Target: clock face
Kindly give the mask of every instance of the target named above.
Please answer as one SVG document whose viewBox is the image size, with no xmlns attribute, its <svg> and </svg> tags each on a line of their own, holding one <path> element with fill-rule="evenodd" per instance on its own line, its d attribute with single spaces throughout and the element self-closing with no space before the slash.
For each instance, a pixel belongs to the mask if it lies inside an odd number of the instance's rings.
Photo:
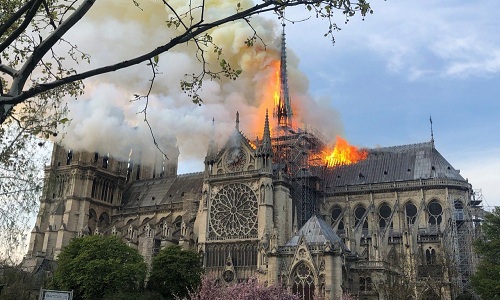
<svg viewBox="0 0 500 300">
<path fill-rule="evenodd" d="M 209 215 L 209 223 L 210 237 L 214 239 L 229 238 L 247 238 L 257 235 L 257 215 L 258 207 L 256 195 L 249 186 L 239 183 L 235 183 L 224 186 L 212 199 Z"/>
<path fill-rule="evenodd" d="M 240 147 L 234 147 L 230 149 L 229 150 L 226 155 L 226 165 L 227 169 L 233 172 L 237 172 L 242 170 L 247 161 L 247 156 L 245 151 Z"/>
</svg>

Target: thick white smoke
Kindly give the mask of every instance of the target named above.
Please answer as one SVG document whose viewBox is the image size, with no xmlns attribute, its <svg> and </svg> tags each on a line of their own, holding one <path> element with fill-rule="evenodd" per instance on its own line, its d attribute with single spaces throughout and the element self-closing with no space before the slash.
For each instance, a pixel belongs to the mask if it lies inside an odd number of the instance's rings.
<svg viewBox="0 0 500 300">
<path fill-rule="evenodd" d="M 180 88 L 180 81 L 185 74 L 200 73 L 200 64 L 194 53 L 194 43 L 180 45 L 159 58 L 160 73 L 156 78 L 154 88 L 149 100 L 147 119 L 150 123 L 159 146 L 168 153 L 175 153 L 175 146 L 180 147 L 180 160 L 195 159 L 203 160 L 212 130 L 212 118 L 215 118 L 215 130 L 219 146 L 227 139 L 230 131 L 234 128 L 236 111 L 240 112 L 241 130 L 249 135 L 261 133 L 266 109 L 272 112 L 272 99 L 264 99 L 266 94 L 262 89 L 272 72 L 271 63 L 280 58 L 281 27 L 274 21 L 257 16 L 252 18 L 252 25 L 267 46 L 259 42 L 251 48 L 247 47 L 244 42 L 254 31 L 244 22 L 235 22 L 217 28 L 210 32 L 215 44 L 222 48 L 224 59 L 243 72 L 237 80 L 204 81 L 201 95 L 204 102 L 201 106 L 194 105 L 191 100 Z M 86 93 L 79 100 L 69 102 L 71 123 L 62 130 L 66 133 L 62 142 L 67 148 L 108 153 L 120 159 L 127 159 L 132 148 L 135 153 L 153 153 L 155 147 L 149 130 L 140 111 L 144 109 L 145 101 L 130 102 L 134 93 L 145 94 L 152 75 L 150 67 L 144 64 L 86 81 Z M 87 19 L 76 27 L 68 39 L 77 44 L 82 51 L 91 54 L 91 66 L 79 66 L 85 68 L 118 62 L 153 49 L 176 34 L 175 29 L 166 27 L 167 12 L 161 1 L 142 1 L 140 10 L 127 1 L 97 1 Z M 287 49 L 288 57 L 289 84 L 294 110 L 295 126 L 305 123 L 320 130 L 330 139 L 342 129 L 337 112 L 323 99 L 315 100 L 309 95 L 307 78 L 298 68 L 298 60 L 293 54 L 291 49 Z M 238 2 L 247 7 L 252 2 L 230 1 L 205 1 L 208 6 L 204 19 L 214 19 L 235 12 Z M 219 66 L 214 53 L 209 51 L 206 56 L 209 66 Z M 179 0 L 168 3 L 181 10 L 188 2 Z M 290 25 L 287 30 L 294 30 Z"/>
</svg>

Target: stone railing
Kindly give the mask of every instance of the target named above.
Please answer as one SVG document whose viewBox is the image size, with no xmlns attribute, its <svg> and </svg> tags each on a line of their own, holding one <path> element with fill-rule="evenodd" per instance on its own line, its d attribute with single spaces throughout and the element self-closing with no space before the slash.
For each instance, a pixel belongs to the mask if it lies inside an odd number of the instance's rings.
<svg viewBox="0 0 500 300">
<path fill-rule="evenodd" d="M 387 269 L 388 266 L 386 262 L 382 261 L 360 261 L 356 263 L 356 267 L 362 269 Z"/>
<path fill-rule="evenodd" d="M 400 182 L 384 183 L 367 184 L 355 185 L 349 185 L 343 186 L 326 188 L 328 193 L 337 193 L 341 194 L 346 193 L 351 193 L 371 191 L 376 191 L 400 189 L 415 189 L 427 187 L 440 187 L 444 186 L 449 187 L 455 187 L 463 189 L 470 189 L 471 185 L 467 182 L 458 180 L 448 179 L 418 179 L 420 180 L 404 181 Z"/>
<path fill-rule="evenodd" d="M 221 179 L 231 177 L 237 177 L 242 176 L 255 175 L 260 174 L 262 170 L 252 170 L 248 171 L 245 171 L 229 173 L 220 174 L 212 175 L 209 176 L 210 179 Z"/>
<path fill-rule="evenodd" d="M 167 210 L 172 210 L 179 211 L 183 209 L 183 203 L 181 202 L 177 202 L 173 203 L 170 203 L 151 206 L 130 206 L 126 208 L 120 208 L 117 214 L 121 214 L 125 215 L 130 214 L 145 213 L 149 213 L 149 212 L 153 213 L 158 211 Z"/>
</svg>

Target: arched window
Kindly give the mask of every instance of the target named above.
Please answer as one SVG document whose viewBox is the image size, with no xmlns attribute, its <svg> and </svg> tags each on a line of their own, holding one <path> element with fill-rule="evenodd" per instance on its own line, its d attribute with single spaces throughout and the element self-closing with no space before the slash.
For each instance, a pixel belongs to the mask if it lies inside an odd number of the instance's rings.
<svg viewBox="0 0 500 300">
<path fill-rule="evenodd" d="M 464 210 L 463 203 L 459 200 L 455 200 L 454 202 L 454 206 L 455 212 L 454 210 L 455 215 L 455 219 L 458 221 L 463 221 L 464 219 Z"/>
<path fill-rule="evenodd" d="M 103 212 L 100 216 L 99 218 L 98 227 L 102 230 L 106 229 L 109 225 L 110 224 L 110 220 L 109 215 L 105 212 Z"/>
<path fill-rule="evenodd" d="M 293 293 L 298 295 L 301 300 L 312 300 L 313 298 L 315 286 L 314 282 L 314 278 L 311 270 L 306 264 L 302 262 L 295 269 L 292 273 L 292 277 L 293 282 L 292 289 Z"/>
<path fill-rule="evenodd" d="M 426 261 L 427 265 L 432 265 L 436 264 L 436 251 L 432 247 L 428 247 L 430 248 L 426 250 Z"/>
<path fill-rule="evenodd" d="M 366 212 L 366 209 L 362 206 L 361 205 L 357 207 L 356 208 L 354 212 L 355 222 L 355 226 L 357 226 L 362 219 Z"/>
<path fill-rule="evenodd" d="M 405 205 L 405 212 L 407 223 L 408 225 L 412 225 L 415 223 L 417 212 L 417 208 L 413 203 L 409 202 Z"/>
<path fill-rule="evenodd" d="M 334 225 L 339 218 L 342 212 L 342 208 L 338 205 L 334 205 L 331 212 L 332 225 Z"/>
<path fill-rule="evenodd" d="M 344 222 L 343 223 L 342 212 L 342 207 L 338 205 L 334 205 L 331 212 L 331 217 L 332 223 L 331 221 L 332 228 L 334 228 L 336 224 L 337 228 L 337 233 L 341 235 L 345 233 Z"/>
<path fill-rule="evenodd" d="M 91 209 L 89 211 L 89 215 L 88 224 L 89 234 L 93 234 L 95 229 L 96 229 L 97 222 L 98 222 L 97 218 L 97 214 L 96 214 L 95 210 Z"/>
<path fill-rule="evenodd" d="M 371 277 L 367 276 L 368 277 L 362 277 L 364 276 L 360 277 L 359 278 L 359 290 L 362 291 L 371 291 L 372 289 L 372 282 Z"/>
<path fill-rule="evenodd" d="M 429 203 L 428 208 L 428 220 L 429 226 L 431 231 L 438 231 L 439 229 L 439 225 L 441 224 L 442 220 L 442 214 L 443 210 L 441 205 L 437 200 L 433 200 Z"/>
<path fill-rule="evenodd" d="M 390 218 L 392 211 L 391 207 L 386 203 L 383 203 L 379 208 L 378 215 L 379 213 L 379 227 L 382 229 L 388 226 L 390 222 Z"/>
<path fill-rule="evenodd" d="M 337 228 L 337 234 L 343 236 L 341 235 L 345 235 L 345 225 L 342 219 L 341 221 L 339 221 Z"/>
</svg>

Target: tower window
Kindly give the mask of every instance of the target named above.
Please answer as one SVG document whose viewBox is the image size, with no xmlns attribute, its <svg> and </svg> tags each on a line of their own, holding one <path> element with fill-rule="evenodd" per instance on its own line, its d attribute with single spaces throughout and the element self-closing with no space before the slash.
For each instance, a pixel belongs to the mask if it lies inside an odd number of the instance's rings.
<svg viewBox="0 0 500 300">
<path fill-rule="evenodd" d="M 102 162 L 102 167 L 106 169 L 108 168 L 109 159 L 108 155 L 107 155 L 103 157 Z"/>
<path fill-rule="evenodd" d="M 67 155 L 67 159 L 66 164 L 69 165 L 70 165 L 73 157 L 73 151 L 71 150 L 69 150 Z"/>
</svg>

